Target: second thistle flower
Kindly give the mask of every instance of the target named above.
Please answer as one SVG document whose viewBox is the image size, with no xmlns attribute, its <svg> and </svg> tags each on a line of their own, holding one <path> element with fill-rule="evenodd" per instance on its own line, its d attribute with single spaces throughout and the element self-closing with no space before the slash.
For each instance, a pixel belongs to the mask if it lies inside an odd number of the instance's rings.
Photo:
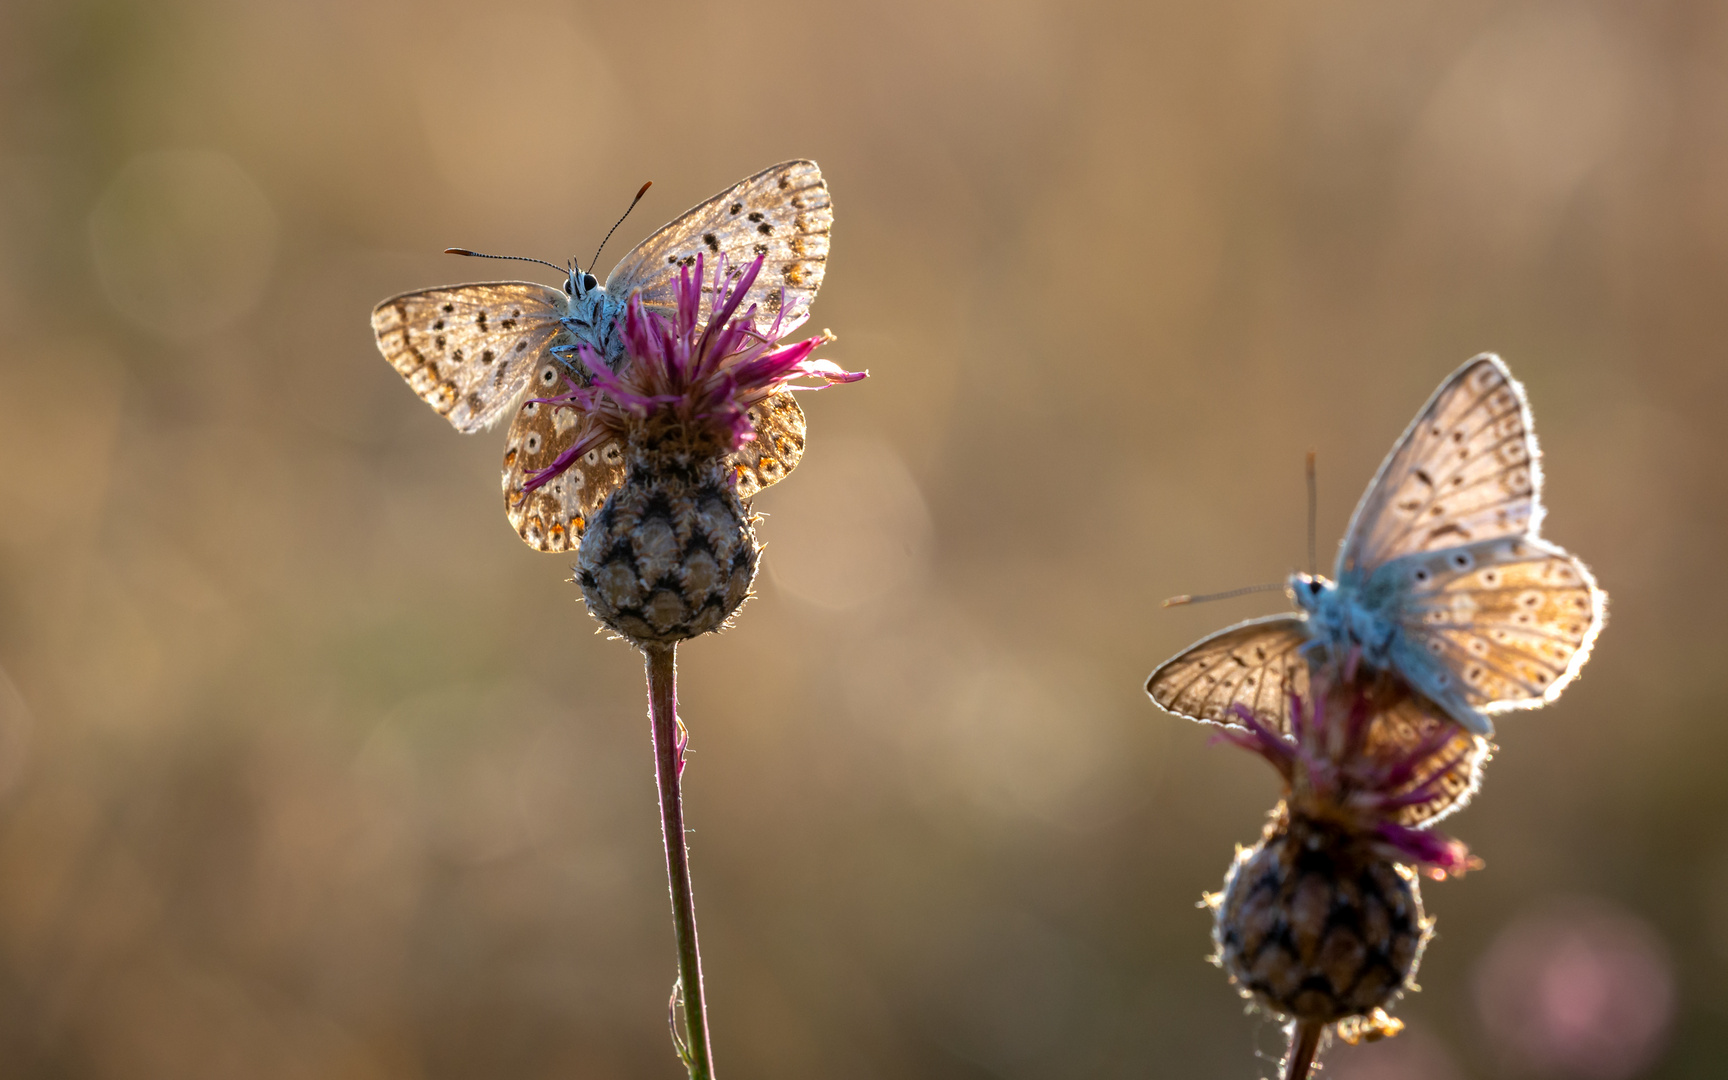
<svg viewBox="0 0 1728 1080">
<path fill-rule="evenodd" d="M 1277 1014 L 1316 1025 L 1379 1016 L 1410 985 L 1433 925 L 1422 906 L 1416 871 L 1436 877 L 1454 876 L 1480 865 L 1462 844 L 1425 826 L 1462 805 L 1474 791 L 1489 744 L 1391 687 L 1363 685 L 1352 663 L 1343 672 L 1316 673 L 1308 701 L 1293 700 L 1289 738 L 1269 730 L 1243 708 L 1233 717 L 1243 728 L 1227 728 L 1219 737 L 1260 754 L 1276 767 L 1286 782 L 1285 798 L 1275 808 L 1258 846 L 1239 851 L 1220 894 L 1209 899 L 1216 913 L 1214 936 L 1218 960 L 1242 992 Z"/>
<path fill-rule="evenodd" d="M 623 438 L 626 476 L 582 533 L 575 575 L 590 610 L 604 625 L 637 645 L 672 643 L 721 628 L 747 597 L 757 567 L 759 548 L 744 498 L 787 474 L 803 451 L 803 418 L 788 390 L 857 381 L 866 375 L 811 357 L 827 336 L 780 345 L 789 330 L 779 320 L 758 328 L 755 308 L 737 311 L 763 265 L 760 257 L 740 273 L 718 260 L 709 284 L 701 258 L 681 272 L 676 311 L 670 317 L 648 310 L 633 296 L 622 329 L 627 362 L 616 375 L 589 349 L 579 353 L 593 381 L 543 401 L 576 406 L 592 418 L 593 429 L 529 484 L 544 485 L 608 438 Z M 711 317 L 699 323 L 704 291 L 712 294 Z M 792 385 L 799 378 L 821 379 L 819 384 Z"/>
</svg>

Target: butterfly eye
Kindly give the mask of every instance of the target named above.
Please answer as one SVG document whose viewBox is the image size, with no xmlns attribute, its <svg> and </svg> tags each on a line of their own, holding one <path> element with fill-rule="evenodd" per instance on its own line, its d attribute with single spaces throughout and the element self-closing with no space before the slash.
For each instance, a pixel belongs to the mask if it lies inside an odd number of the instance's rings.
<svg viewBox="0 0 1728 1080">
<path fill-rule="evenodd" d="M 584 292 L 593 290 L 599 285 L 596 277 L 590 273 L 585 273 L 582 277 L 582 287 Z"/>
<path fill-rule="evenodd" d="M 1316 579 L 1308 581 L 1308 585 L 1311 595 L 1318 596 L 1322 589 L 1320 581 Z"/>
</svg>

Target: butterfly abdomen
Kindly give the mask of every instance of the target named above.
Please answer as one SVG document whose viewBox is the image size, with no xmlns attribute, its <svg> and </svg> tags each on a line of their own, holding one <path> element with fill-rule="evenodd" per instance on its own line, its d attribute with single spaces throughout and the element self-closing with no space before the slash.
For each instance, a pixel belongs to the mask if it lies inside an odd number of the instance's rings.
<svg viewBox="0 0 1728 1080">
<path fill-rule="evenodd" d="M 1258 846 L 1240 851 L 1215 902 L 1214 938 L 1218 961 L 1243 993 L 1281 1016 L 1323 1024 L 1366 1014 L 1391 1002 L 1411 983 L 1433 923 L 1424 916 L 1415 873 L 1379 855 L 1365 837 L 1342 828 L 1281 812 L 1282 806 Z"/>
</svg>

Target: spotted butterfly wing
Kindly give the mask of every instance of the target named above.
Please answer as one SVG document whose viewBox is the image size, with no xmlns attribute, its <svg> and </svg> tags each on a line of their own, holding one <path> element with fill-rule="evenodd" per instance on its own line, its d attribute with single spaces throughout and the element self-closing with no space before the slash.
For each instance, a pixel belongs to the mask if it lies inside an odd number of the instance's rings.
<svg viewBox="0 0 1728 1080">
<path fill-rule="evenodd" d="M 1552 544 L 1530 537 L 1502 537 L 1429 553 L 1405 556 L 1383 566 L 1373 577 L 1397 591 L 1401 636 L 1409 653 L 1395 658 L 1417 689 L 1443 704 L 1495 712 L 1534 707 L 1553 701 L 1584 665 L 1605 619 L 1606 597 L 1583 562 Z"/>
<path fill-rule="evenodd" d="M 1259 723 L 1280 734 L 1290 733 L 1291 694 L 1308 696 L 1309 671 L 1299 649 L 1308 641 L 1301 616 L 1278 615 L 1242 622 L 1209 636 L 1159 666 L 1148 679 L 1146 690 L 1157 704 L 1174 714 L 1199 721 L 1240 726 L 1234 708 L 1245 708 Z"/>
<path fill-rule="evenodd" d="M 724 252 L 730 265 L 741 268 L 760 255 L 765 265 L 739 307 L 741 312 L 755 304 L 768 322 L 780 315 L 784 331 L 803 323 L 824 277 L 833 218 L 832 204 L 818 165 L 810 160 L 795 160 L 775 165 L 739 182 L 680 215 L 627 253 L 607 277 L 606 291 L 623 299 L 637 292 L 645 305 L 668 314 L 676 307 L 673 293 L 681 267 L 692 266 L 700 253 L 710 260 Z M 705 301 L 702 319 L 709 313 Z"/>
<path fill-rule="evenodd" d="M 417 394 L 460 431 L 471 433 L 498 419 L 527 384 L 536 365 L 565 334 L 559 321 L 567 309 L 566 296 L 559 290 L 528 282 L 501 282 L 441 288 L 403 294 L 378 304 L 372 314 L 372 325 L 380 351 Z"/>
<path fill-rule="evenodd" d="M 1371 760 L 1406 760 L 1426 747 L 1423 764 L 1404 784 L 1387 793 L 1400 796 L 1421 789 L 1428 797 L 1397 808 L 1392 820 L 1408 827 L 1425 827 L 1465 806 L 1479 787 L 1482 769 L 1493 749 L 1488 740 L 1455 724 L 1447 714 L 1416 696 L 1402 694 L 1378 710 L 1368 731 L 1364 753 Z"/>
<path fill-rule="evenodd" d="M 728 458 L 737 480 L 737 495 L 746 499 L 784 478 L 801 460 L 805 445 L 806 422 L 801 408 L 790 391 L 781 390 L 749 409 L 748 415 L 756 436 L 744 444 Z"/>
<path fill-rule="evenodd" d="M 1396 557 L 1504 537 L 1537 536 L 1541 519 L 1539 450 L 1525 393 L 1498 356 L 1486 353 L 1471 360 L 1443 382 L 1394 446 L 1358 504 L 1340 553 L 1336 577 L 1342 580 L 1352 572 L 1363 574 Z"/>
<path fill-rule="evenodd" d="M 624 449 L 620 438 L 599 433 L 593 417 L 573 407 L 529 399 L 519 408 L 507 434 L 502 471 L 502 484 L 507 520 L 526 544 L 542 552 L 563 552 L 576 547 L 586 526 L 611 492 L 623 482 L 626 472 Z M 571 466 L 545 484 L 530 491 L 526 487 L 532 475 L 547 468 L 581 440 L 591 445 Z M 554 393 L 561 369 L 558 361 L 546 359 L 535 376 L 535 385 Z"/>
</svg>

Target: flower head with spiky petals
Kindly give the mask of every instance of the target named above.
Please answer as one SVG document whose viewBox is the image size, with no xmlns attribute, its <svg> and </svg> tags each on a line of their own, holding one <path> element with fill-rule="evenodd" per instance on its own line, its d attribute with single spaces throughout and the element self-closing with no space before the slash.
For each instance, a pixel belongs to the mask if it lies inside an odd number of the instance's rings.
<svg viewBox="0 0 1728 1080">
<path fill-rule="evenodd" d="M 864 379 L 868 372 L 850 372 L 811 354 L 833 338 L 827 333 L 785 346 L 779 342 L 794 329 L 778 317 L 766 328 L 757 328 L 755 305 L 739 314 L 739 307 L 764 265 L 761 255 L 742 271 L 729 270 L 723 254 L 715 263 L 711 285 L 705 286 L 703 257 L 680 270 L 673 318 L 648 310 L 636 294 L 629 299 L 622 333 L 627 361 L 621 372 L 613 373 L 594 350 L 584 345 L 577 351 L 592 380 L 585 386 L 567 376 L 565 393 L 536 400 L 553 405 L 572 406 L 593 418 L 590 431 L 560 454 L 549 467 L 530 476 L 524 485 L 529 491 L 547 483 L 592 448 L 617 434 L 635 443 L 650 425 L 662 434 L 670 431 L 680 457 L 717 457 L 731 453 L 756 436 L 749 417 L 750 408 L 782 389 L 812 389 Z M 712 292 L 711 317 L 704 323 L 699 322 L 704 290 Z M 795 383 L 801 378 L 821 379 L 819 384 Z"/>
<path fill-rule="evenodd" d="M 1432 720 L 1426 729 L 1389 736 L 1382 726 L 1393 722 L 1386 700 L 1357 678 L 1356 665 L 1347 660 L 1341 673 L 1324 667 L 1312 677 L 1308 702 L 1293 694 L 1289 738 L 1264 726 L 1247 710 L 1237 705 L 1233 717 L 1245 730 L 1228 728 L 1215 737 L 1261 754 L 1279 771 L 1286 783 L 1290 814 L 1333 824 L 1370 838 L 1385 857 L 1417 867 L 1432 877 L 1459 876 L 1482 865 L 1463 843 L 1426 827 L 1434 819 L 1412 811 L 1441 806 L 1447 811 L 1460 807 L 1473 791 L 1489 745 L 1446 719 Z"/>
</svg>

